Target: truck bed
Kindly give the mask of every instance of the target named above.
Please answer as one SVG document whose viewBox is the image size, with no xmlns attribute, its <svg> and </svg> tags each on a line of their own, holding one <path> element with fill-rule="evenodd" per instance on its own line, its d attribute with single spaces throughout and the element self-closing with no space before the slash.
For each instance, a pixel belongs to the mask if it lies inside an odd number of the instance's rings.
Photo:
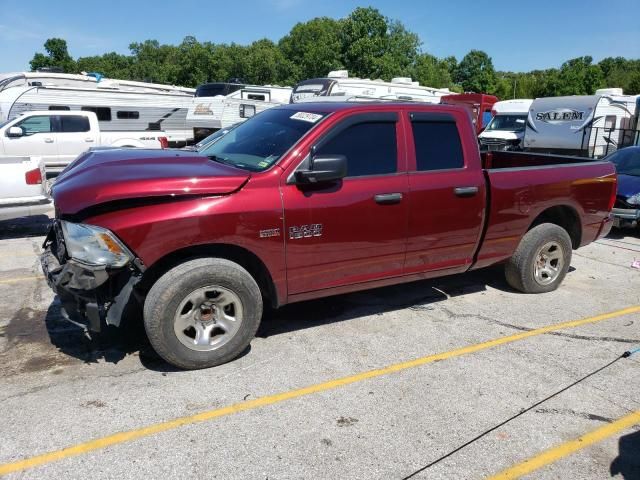
<svg viewBox="0 0 640 480">
<path fill-rule="evenodd" d="M 571 233 L 574 248 L 590 243 L 603 234 L 603 220 L 611 210 L 616 193 L 616 176 L 614 167 L 610 162 L 577 157 L 521 152 L 487 152 L 480 155 L 488 188 L 487 209 L 488 215 L 484 234 L 474 267 L 479 268 L 507 259 L 512 255 L 524 233 L 542 218 L 565 221 L 575 226 Z"/>
</svg>

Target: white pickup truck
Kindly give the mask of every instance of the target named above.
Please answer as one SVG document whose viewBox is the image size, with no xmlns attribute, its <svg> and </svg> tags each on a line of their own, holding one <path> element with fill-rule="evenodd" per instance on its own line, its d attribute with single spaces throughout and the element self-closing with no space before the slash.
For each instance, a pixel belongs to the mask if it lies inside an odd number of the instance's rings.
<svg viewBox="0 0 640 480">
<path fill-rule="evenodd" d="M 46 191 L 43 159 L 39 157 L 0 157 L 0 221 L 26 216 L 41 214 L 45 214 L 53 209 L 51 200 Z"/>
<path fill-rule="evenodd" d="M 125 132 L 119 131 L 101 131 L 96 114 L 88 111 L 30 111 L 19 117 L 0 125 L 0 159 L 4 157 L 21 157 L 38 156 L 43 159 L 47 172 L 60 172 L 80 154 L 94 146 L 165 148 L 169 145 L 164 132 L 152 131 Z"/>
</svg>

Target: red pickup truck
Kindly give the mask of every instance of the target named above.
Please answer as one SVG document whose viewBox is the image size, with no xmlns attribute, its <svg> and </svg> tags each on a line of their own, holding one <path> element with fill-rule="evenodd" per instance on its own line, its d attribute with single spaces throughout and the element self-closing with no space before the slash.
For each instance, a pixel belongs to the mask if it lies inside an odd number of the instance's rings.
<svg viewBox="0 0 640 480">
<path fill-rule="evenodd" d="M 270 109 L 243 123 L 200 152 L 128 150 L 94 151 L 77 158 L 59 177 L 53 189 L 56 217 L 41 259 L 49 283 L 61 300 L 65 316 L 98 331 L 103 324 L 120 325 L 125 309 L 139 302 L 150 343 L 165 360 L 181 368 L 204 368 L 232 360 L 248 346 L 259 325 L 265 303 L 273 307 L 304 300 L 467 271 L 504 263 L 507 281 L 514 288 L 531 294 L 557 289 L 568 269 L 573 250 L 609 233 L 612 224 L 611 209 L 616 196 L 616 176 L 612 163 L 565 157 L 496 152 L 481 158 L 469 112 L 458 106 L 393 103 L 332 103 L 294 104 Z"/>
</svg>

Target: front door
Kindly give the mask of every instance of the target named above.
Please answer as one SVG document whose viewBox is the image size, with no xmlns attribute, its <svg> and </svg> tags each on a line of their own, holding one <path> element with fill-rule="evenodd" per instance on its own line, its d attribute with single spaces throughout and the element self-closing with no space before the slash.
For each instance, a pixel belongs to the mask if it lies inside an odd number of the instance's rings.
<svg viewBox="0 0 640 480">
<path fill-rule="evenodd" d="M 54 116 L 48 115 L 33 115 L 22 119 L 13 126 L 18 127 L 22 129 L 23 135 L 19 137 L 12 137 L 4 136 L 3 141 L 5 148 L 5 155 L 10 156 L 41 156 L 46 164 L 57 161 L 58 155 L 57 145 L 54 130 Z"/>
<path fill-rule="evenodd" d="M 396 113 L 379 112 L 353 115 L 342 120 L 316 143 L 313 155 L 343 155 L 347 157 L 348 170 L 347 177 L 340 181 L 316 186 L 286 184 L 282 186 L 284 204 L 288 293 L 296 294 L 374 280 L 403 274 L 408 212 L 407 191 L 408 187 L 401 127 Z"/>
</svg>

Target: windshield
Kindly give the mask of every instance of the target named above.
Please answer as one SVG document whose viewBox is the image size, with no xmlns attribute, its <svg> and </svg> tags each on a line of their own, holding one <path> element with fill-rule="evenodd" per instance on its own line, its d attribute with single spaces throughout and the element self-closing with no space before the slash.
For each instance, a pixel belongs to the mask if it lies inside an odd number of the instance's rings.
<svg viewBox="0 0 640 480">
<path fill-rule="evenodd" d="M 327 114 L 314 112 L 314 113 L 275 108 L 267 110 L 243 123 L 200 151 L 201 154 L 208 156 L 211 160 L 252 171 L 262 171 L 267 169 L 275 163 L 308 131 Z"/>
<path fill-rule="evenodd" d="M 219 139 L 238 126 L 241 123 L 236 123 L 229 127 L 223 128 L 218 130 L 212 134 L 206 137 L 194 145 L 196 151 L 201 151 L 205 148 L 209 147 L 211 143 L 219 140 Z"/>
<path fill-rule="evenodd" d="M 618 174 L 622 174 L 640 177 L 640 147 L 628 147 L 614 153 L 607 158 L 615 165 Z"/>
<path fill-rule="evenodd" d="M 5 125 L 9 123 L 9 120 L 8 120 L 4 122 L 0 122 L 0 128 L 4 127 Z"/>
<path fill-rule="evenodd" d="M 526 115 L 496 115 L 486 128 L 487 131 L 493 130 L 516 131 L 524 131 L 526 118 Z"/>
</svg>

